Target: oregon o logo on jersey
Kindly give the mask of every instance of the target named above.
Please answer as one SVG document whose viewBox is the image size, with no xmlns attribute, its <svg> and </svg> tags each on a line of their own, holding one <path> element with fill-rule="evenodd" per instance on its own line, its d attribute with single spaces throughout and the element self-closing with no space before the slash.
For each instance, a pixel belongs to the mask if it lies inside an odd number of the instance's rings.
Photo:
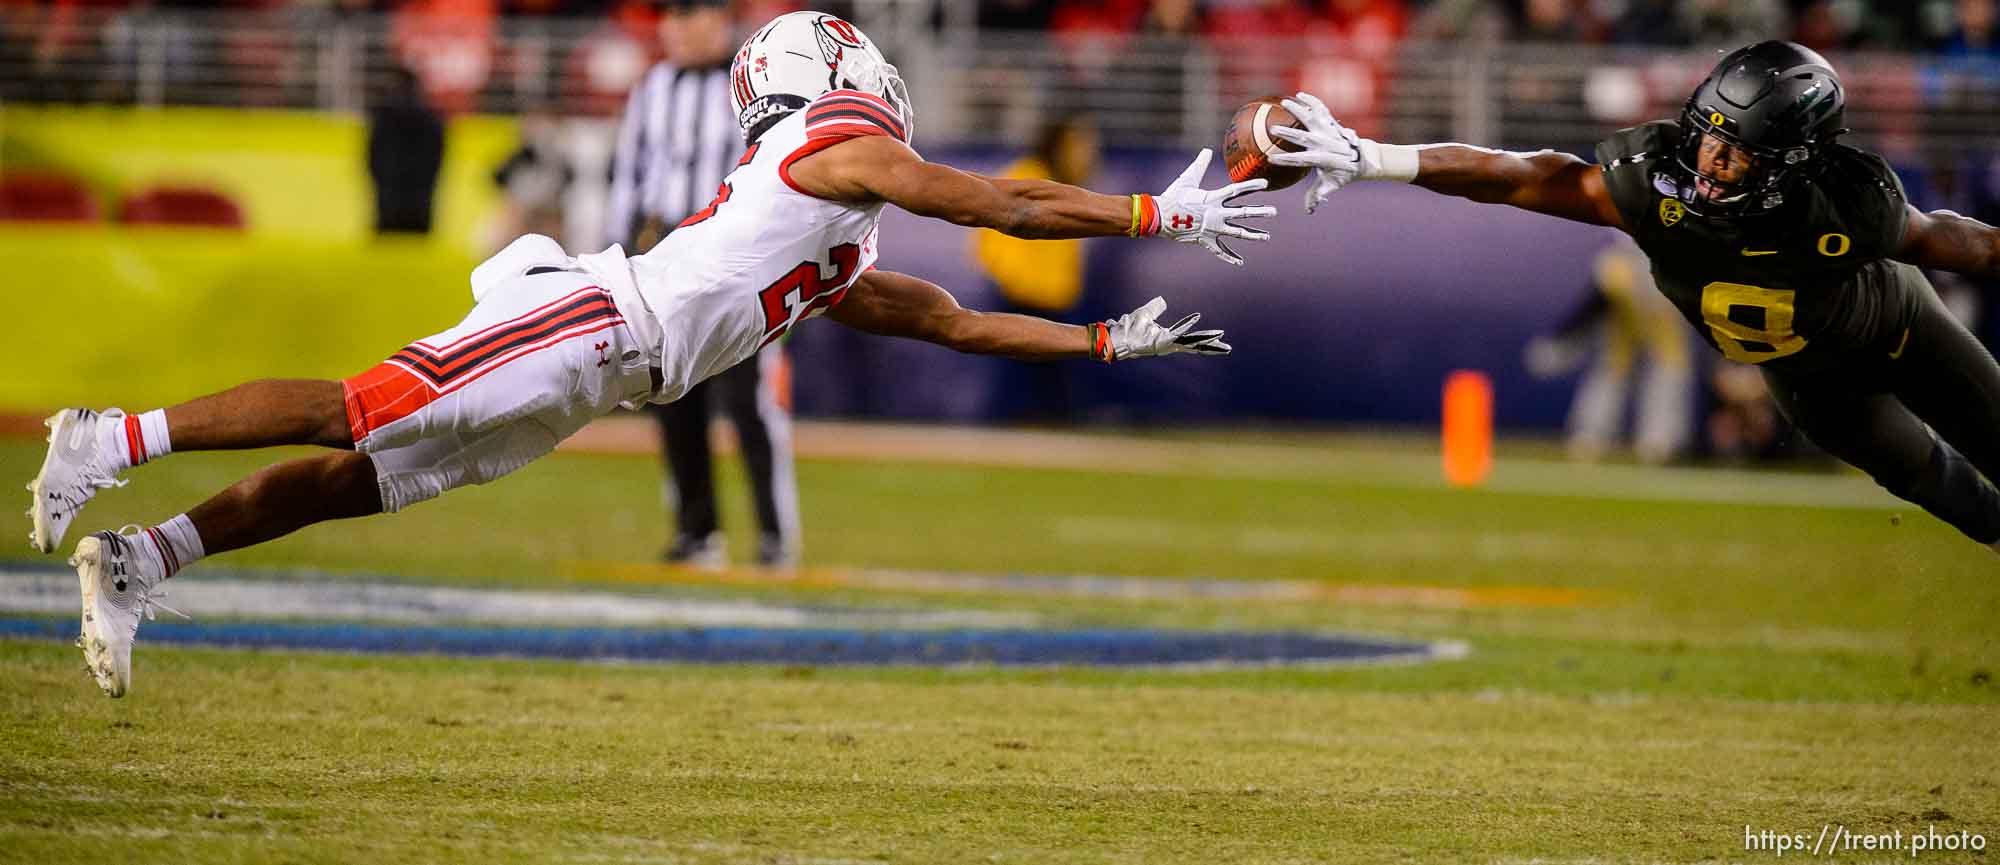
<svg viewBox="0 0 2000 865">
<path fill-rule="evenodd" d="M 1663 226 L 1671 227 L 1679 222 L 1683 217 L 1685 210 L 1681 202 L 1675 199 L 1665 198 L 1660 201 L 1659 210 L 1659 217 Z"/>
<path fill-rule="evenodd" d="M 1847 235 L 1839 233 L 1830 233 L 1821 236 L 1818 243 L 1818 251 L 1823 255 L 1829 257 L 1838 257 L 1847 253 L 1851 246 L 1851 240 Z"/>
</svg>

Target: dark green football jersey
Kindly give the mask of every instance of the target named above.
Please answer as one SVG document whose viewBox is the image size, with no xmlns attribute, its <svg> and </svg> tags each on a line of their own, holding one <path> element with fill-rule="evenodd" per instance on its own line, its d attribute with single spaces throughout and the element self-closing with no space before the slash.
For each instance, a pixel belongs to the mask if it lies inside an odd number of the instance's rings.
<svg viewBox="0 0 2000 865">
<path fill-rule="evenodd" d="M 1787 199 L 1771 212 L 1728 220 L 1704 218 L 1686 210 L 1662 172 L 1671 165 L 1681 132 L 1676 122 L 1658 121 L 1619 131 L 1598 144 L 1596 151 L 1609 191 L 1630 234 L 1649 257 L 1658 287 L 1707 340 L 1730 359 L 1786 370 L 1820 369 L 1857 356 L 1896 352 L 1927 284 L 1918 268 L 1886 259 L 1900 247 L 1908 225 L 1902 185 L 1884 159 L 1853 148 L 1833 145 L 1819 156 L 1826 163 L 1815 175 L 1787 191 Z"/>
</svg>

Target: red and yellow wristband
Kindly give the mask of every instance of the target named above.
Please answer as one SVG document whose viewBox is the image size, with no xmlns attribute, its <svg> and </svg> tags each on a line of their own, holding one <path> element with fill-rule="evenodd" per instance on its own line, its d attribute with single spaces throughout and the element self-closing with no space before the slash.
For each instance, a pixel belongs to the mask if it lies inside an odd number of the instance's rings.
<svg viewBox="0 0 2000 865">
<path fill-rule="evenodd" d="M 1157 204 L 1152 195 L 1134 194 L 1131 197 L 1131 222 L 1128 228 L 1128 236 L 1137 238 L 1158 234 L 1160 223 Z"/>
<path fill-rule="evenodd" d="M 1108 325 L 1104 323 L 1091 323 L 1085 326 L 1090 342 L 1090 356 L 1094 359 L 1108 363 L 1114 360 L 1114 354 L 1109 335 Z"/>
</svg>

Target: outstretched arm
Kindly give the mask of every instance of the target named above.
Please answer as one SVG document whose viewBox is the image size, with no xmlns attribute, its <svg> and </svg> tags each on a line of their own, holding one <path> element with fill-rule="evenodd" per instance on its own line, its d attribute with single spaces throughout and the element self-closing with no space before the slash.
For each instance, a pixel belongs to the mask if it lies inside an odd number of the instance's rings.
<svg viewBox="0 0 2000 865">
<path fill-rule="evenodd" d="M 1067 239 L 1110 236 L 1155 237 L 1198 243 L 1234 265 L 1242 261 L 1222 243 L 1222 238 L 1265 241 L 1270 235 L 1234 223 L 1238 220 L 1276 215 L 1270 206 L 1233 206 L 1234 198 L 1264 188 L 1263 180 L 1244 181 L 1213 190 L 1202 190 L 1199 185 L 1212 153 L 1205 149 L 1171 186 L 1159 195 L 1110 196 L 1051 181 L 990 178 L 924 160 L 903 142 L 887 136 L 866 136 L 845 141 L 799 160 L 788 168 L 791 181 L 810 194 L 834 200 L 859 203 L 888 202 L 918 215 L 972 227 L 989 228 L 1024 239 Z"/>
<path fill-rule="evenodd" d="M 1410 182 L 1433 191 L 1482 203 L 1502 204 L 1588 224 L 1619 226 L 1622 222 L 1606 188 L 1601 167 L 1570 155 L 1557 153 L 1517 154 L 1461 145 L 1429 145 L 1417 149 L 1418 171 Z"/>
<path fill-rule="evenodd" d="M 2000 278 L 2000 229 L 1944 209 L 1927 213 L 1907 206 L 1908 225 L 1902 247 L 1892 257 L 1922 267 L 1946 270 L 1981 278 Z"/>
<path fill-rule="evenodd" d="M 1317 176 L 1305 199 L 1309 213 L 1340 187 L 1357 180 L 1383 180 L 1404 182 L 1478 202 L 1502 204 L 1585 223 L 1621 227 L 1621 218 L 1604 182 L 1601 168 L 1570 155 L 1551 152 L 1513 153 L 1460 144 L 1388 145 L 1360 137 L 1339 124 L 1315 96 L 1302 92 L 1282 103 L 1306 128 L 1274 127 L 1270 133 L 1305 150 L 1270 155 L 1272 164 L 1315 168 Z"/>
<path fill-rule="evenodd" d="M 1082 326 L 1068 325 L 1030 316 L 975 311 L 962 308 L 948 292 L 933 283 L 900 273 L 872 270 L 862 274 L 827 315 L 836 322 L 871 334 L 919 339 L 969 354 L 996 355 L 1032 362 L 1086 357 L 1107 361 L 1175 353 L 1226 354 L 1230 349 L 1219 330 L 1190 331 L 1200 316 L 1193 314 L 1166 328 L 1153 321 L 1166 306 L 1160 299 L 1113 321 Z"/>
</svg>

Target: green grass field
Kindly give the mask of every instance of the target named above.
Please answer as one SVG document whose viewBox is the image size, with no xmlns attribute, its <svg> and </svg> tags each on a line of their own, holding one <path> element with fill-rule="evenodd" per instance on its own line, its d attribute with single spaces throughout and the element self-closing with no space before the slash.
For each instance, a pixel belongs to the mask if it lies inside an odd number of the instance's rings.
<svg viewBox="0 0 2000 865">
<path fill-rule="evenodd" d="M 465 585 L 552 586 L 843 604 L 1032 610 L 1053 623 L 1332 630 L 1466 641 L 1466 659 L 1368 668 L 1173 671 L 702 667 L 204 650 L 140 645 L 133 696 L 104 700 L 65 644 L 0 641 L 0 860 L 230 862 L 409 861 L 913 862 L 1698 862 L 1776 858 L 1744 847 L 1745 826 L 1784 833 L 1924 831 L 2000 834 L 2000 561 L 1919 512 L 1893 509 L 1854 477 L 1589 469 L 1504 457 L 1489 490 L 1444 490 L 1421 449 L 1308 438 L 1274 448 L 1196 442 L 1200 461 L 1116 472 L 811 459 L 799 464 L 811 567 L 1319 581 L 1374 586 L 1582 589 L 1582 605 L 1440 607 L 1416 603 L 1171 602 L 881 591 L 827 584 L 694 585 L 617 582 L 609 563 L 647 561 L 661 544 L 657 474 L 649 457 L 559 454 L 498 483 L 396 516 L 314 528 L 277 544 L 210 560 L 219 567 L 325 570 L 325 580 L 384 574 Z M 88 528 L 159 521 L 270 456 L 184 455 L 139 470 L 85 513 Z M 40 445 L 2 442 L 0 479 L 32 476 Z M 733 526 L 748 518 L 733 476 L 723 478 Z M 1832 856 L 1837 861 L 1909 861 L 1906 852 Z M 1987 861 L 1986 855 L 1935 853 L 1923 860 Z M 24 539 L 26 521 L 15 515 L 0 530 Z"/>
</svg>

